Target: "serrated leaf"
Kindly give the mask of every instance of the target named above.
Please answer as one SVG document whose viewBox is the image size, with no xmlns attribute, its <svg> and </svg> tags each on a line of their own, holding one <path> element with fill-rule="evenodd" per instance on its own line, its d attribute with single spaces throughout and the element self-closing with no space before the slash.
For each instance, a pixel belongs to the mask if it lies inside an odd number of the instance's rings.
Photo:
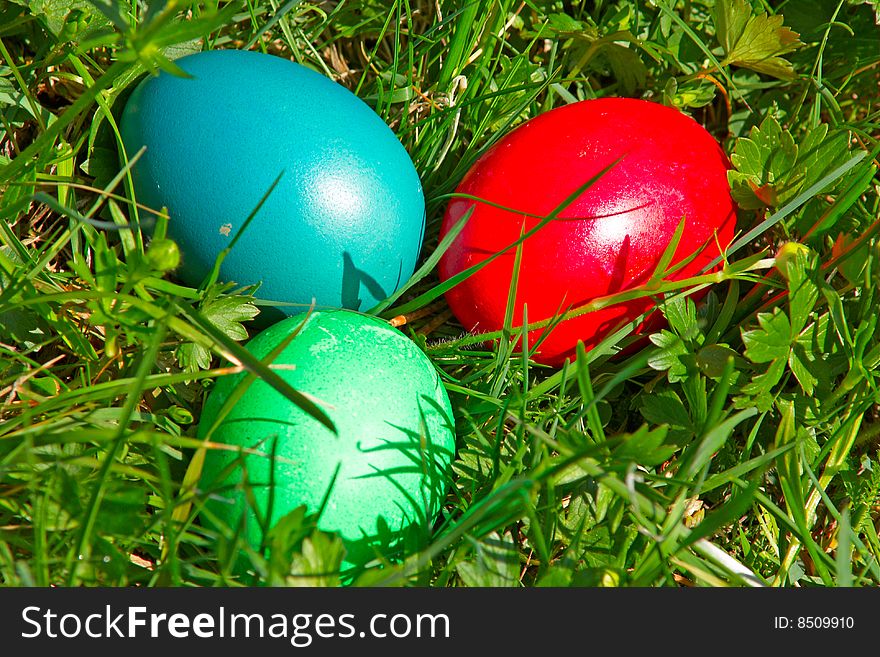
<svg viewBox="0 0 880 657">
<path fill-rule="evenodd" d="M 773 313 L 758 313 L 759 329 L 742 332 L 742 338 L 745 345 L 745 356 L 754 363 L 761 363 L 770 362 L 777 359 L 787 359 L 791 343 L 791 325 L 786 314 L 777 308 Z"/>
<path fill-rule="evenodd" d="M 753 126 L 748 137 L 738 139 L 731 155 L 731 162 L 735 168 L 728 173 L 734 199 L 743 209 L 760 209 L 766 207 L 775 207 L 792 197 L 793 193 L 800 189 L 800 181 L 793 189 L 792 180 L 796 178 L 794 169 L 798 158 L 799 149 L 790 133 L 782 129 L 775 117 L 768 115 L 759 126 Z"/>
<path fill-rule="evenodd" d="M 202 315 L 225 335 L 233 340 L 240 341 L 247 339 L 248 333 L 242 323 L 254 319 L 260 311 L 253 303 L 253 297 L 229 295 L 219 297 L 206 301 L 201 308 Z M 185 371 L 194 372 L 210 368 L 212 356 L 208 349 L 194 343 L 187 343 L 180 346 L 177 351 L 177 355 L 180 365 Z"/>
<path fill-rule="evenodd" d="M 773 16 L 763 13 L 753 16 L 750 3 L 746 0 L 716 0 L 714 17 L 717 37 L 726 55 L 722 65 L 735 65 L 780 78 L 786 79 L 794 77 L 794 71 L 791 64 L 781 57 L 802 45 L 798 34 L 783 25 L 783 17 L 778 15 Z"/>
<path fill-rule="evenodd" d="M 268 557 L 270 565 L 270 584 L 307 585 L 326 585 L 329 578 L 309 577 L 322 574 L 326 576 L 338 571 L 344 548 L 334 550 L 334 543 L 341 542 L 338 538 L 323 534 L 316 528 L 317 516 L 308 513 L 305 504 L 291 510 L 273 523 L 266 536 L 265 544 L 268 549 Z M 309 551 L 304 547 L 309 538 L 313 539 Z M 324 564 L 324 556 L 329 557 L 331 563 Z M 288 577 L 292 574 L 301 577 Z"/>
<path fill-rule="evenodd" d="M 663 103 L 680 109 L 704 107 L 713 101 L 718 90 L 715 85 L 702 79 L 688 81 L 679 85 L 674 78 L 669 78 L 663 93 Z"/>
<path fill-rule="evenodd" d="M 203 346 L 193 343 L 186 343 L 179 346 L 176 352 L 176 356 L 181 367 L 184 371 L 191 372 L 195 372 L 209 369 L 211 362 L 211 352 Z"/>
<path fill-rule="evenodd" d="M 741 210 L 760 210 L 770 207 L 775 207 L 779 204 L 778 197 L 770 185 L 758 185 L 748 176 L 731 169 L 728 173 L 728 179 L 731 186 L 731 196 Z"/>
<path fill-rule="evenodd" d="M 771 115 L 764 120 L 761 131 L 753 131 L 753 139 L 757 140 L 758 147 L 768 154 L 764 164 L 764 169 L 767 174 L 767 182 L 777 185 L 789 175 L 797 160 L 798 154 L 798 148 L 790 132 L 783 130 L 775 118 Z"/>
<path fill-rule="evenodd" d="M 742 209 L 763 209 L 776 204 L 780 209 L 738 238 L 728 250 L 729 255 L 765 232 L 788 215 L 797 212 L 801 219 L 807 218 L 809 222 L 806 226 L 800 226 L 798 217 L 794 220 L 799 232 L 806 232 L 811 225 L 820 226 L 822 231 L 826 231 L 833 226 L 833 211 L 829 216 L 829 224 L 815 224 L 815 217 L 826 210 L 827 200 L 814 197 L 819 193 L 833 192 L 838 189 L 848 190 L 845 194 L 854 194 L 845 207 L 849 207 L 870 182 L 868 178 L 858 187 L 852 190 L 853 177 L 872 173 L 870 168 L 853 171 L 866 156 L 866 152 L 850 151 L 849 146 L 849 133 L 843 130 L 824 137 L 828 133 L 827 126 L 821 125 L 807 133 L 798 147 L 798 159 L 785 178 L 770 184 L 768 171 L 758 171 L 757 163 L 770 156 L 776 146 L 771 140 L 765 148 L 766 154 L 760 153 L 756 159 L 749 158 L 749 144 L 744 143 L 740 150 L 744 158 L 734 158 L 737 169 L 728 172 L 732 195 Z M 749 139 L 754 145 L 755 129 Z"/>
<path fill-rule="evenodd" d="M 748 138 L 742 138 L 737 140 L 734 151 L 731 155 L 731 161 L 737 169 L 742 173 L 754 175 L 760 177 L 764 170 L 762 159 L 762 153 L 755 140 Z M 757 128 L 753 127 L 751 131 L 753 135 Z"/>
<path fill-rule="evenodd" d="M 203 305 L 200 309 L 203 316 L 230 338 L 239 341 L 247 338 L 248 334 L 242 323 L 254 319 L 260 311 L 254 304 L 252 297 L 242 296 L 222 296 Z"/>
<path fill-rule="evenodd" d="M 659 371 L 668 371 L 668 378 L 670 382 L 680 381 L 687 376 L 687 367 L 681 358 L 690 352 L 680 337 L 665 329 L 658 333 L 652 334 L 649 338 L 659 349 L 648 359 L 648 366 Z"/>
<path fill-rule="evenodd" d="M 693 300 L 689 297 L 683 297 L 677 296 L 664 302 L 661 309 L 669 324 L 670 328 L 685 340 L 695 340 L 700 334 L 699 325 L 697 321 L 696 310 L 696 306 Z"/>
<path fill-rule="evenodd" d="M 803 331 L 819 296 L 819 288 L 812 279 L 817 265 L 817 257 L 814 252 L 807 250 L 801 250 L 795 252 L 785 265 L 788 279 L 790 327 L 792 342 Z"/>
</svg>

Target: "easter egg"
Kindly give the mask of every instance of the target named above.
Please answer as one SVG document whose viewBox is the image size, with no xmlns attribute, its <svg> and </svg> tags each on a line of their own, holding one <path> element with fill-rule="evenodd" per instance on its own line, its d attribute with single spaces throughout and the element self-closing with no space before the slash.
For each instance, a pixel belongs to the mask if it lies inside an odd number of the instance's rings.
<svg viewBox="0 0 880 657">
<path fill-rule="evenodd" d="M 271 365 L 285 381 L 319 405 L 333 422 L 336 434 L 263 381 L 254 379 L 223 417 L 219 415 L 224 404 L 244 381 L 244 373 L 220 378 L 206 400 L 199 425 L 199 436 L 236 449 L 208 449 L 199 486 L 209 497 L 210 516 L 234 530 L 243 526 L 247 541 L 257 549 L 263 538 L 262 526 L 270 526 L 302 504 L 311 513 L 319 513 L 318 528 L 341 535 L 347 550 L 345 566 L 361 566 L 378 555 L 389 556 L 403 545 L 415 545 L 426 539 L 446 493 L 455 445 L 453 416 L 447 394 L 434 366 L 416 344 L 382 320 L 344 309 L 289 317 L 258 334 L 246 346 L 251 353 L 262 360 L 280 348 Z"/>
<path fill-rule="evenodd" d="M 696 275 L 732 241 L 736 211 L 727 182 L 728 159 L 714 138 L 698 123 L 676 109 L 641 100 L 618 98 L 582 101 L 551 110 L 517 127 L 483 154 L 463 178 L 456 192 L 481 199 L 455 198 L 448 204 L 440 232 L 444 235 L 471 210 L 466 225 L 439 262 L 439 275 L 444 281 L 507 248 L 607 167 L 612 168 L 567 205 L 558 215 L 523 242 L 513 313 L 514 326 L 521 326 L 525 304 L 529 324 L 549 319 L 601 297 L 627 290 L 650 279 L 682 218 L 686 224 L 671 263 L 697 255 L 670 278 L 679 279 Z M 550 329 L 536 328 L 527 334 L 530 347 L 537 345 L 535 361 L 557 366 L 574 357 L 579 339 L 590 350 L 611 332 L 636 318 L 655 304 L 649 297 L 619 303 L 562 321 Z M 514 271 L 516 248 L 511 248 L 445 294 L 450 308 L 466 329 L 481 333 L 501 330 Z"/>
<path fill-rule="evenodd" d="M 319 73 L 279 57 L 247 51 L 223 50 L 198 53 L 175 61 L 191 78 L 162 73 L 142 81 L 128 99 L 121 118 L 121 134 L 128 158 L 147 147 L 131 170 L 136 200 L 154 209 L 168 207 L 169 219 L 168 235 L 179 244 L 183 260 L 177 276 L 190 286 L 201 284 L 224 249 L 233 247 L 222 263 L 219 279 L 245 285 L 261 283 L 257 297 L 275 302 L 288 314 L 302 312 L 304 304 L 367 310 L 403 285 L 414 271 L 424 232 L 425 206 L 419 177 L 405 149 L 382 119 L 353 93 Z"/>
</svg>

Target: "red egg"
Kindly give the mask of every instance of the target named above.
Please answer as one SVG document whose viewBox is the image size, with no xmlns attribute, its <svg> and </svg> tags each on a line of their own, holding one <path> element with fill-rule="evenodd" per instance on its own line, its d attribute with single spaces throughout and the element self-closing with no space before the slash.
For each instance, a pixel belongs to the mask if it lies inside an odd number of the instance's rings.
<svg viewBox="0 0 880 657">
<path fill-rule="evenodd" d="M 513 315 L 514 327 L 522 324 L 522 306 L 527 303 L 529 323 L 547 319 L 599 297 L 628 289 L 649 279 L 681 220 L 685 219 L 684 233 L 675 252 L 673 264 L 699 251 L 698 256 L 673 277 L 678 279 L 696 275 L 732 241 L 736 212 L 727 181 L 728 158 L 713 137 L 693 119 L 675 109 L 642 100 L 615 98 L 583 101 L 549 111 L 516 128 L 486 152 L 467 173 L 456 191 L 517 210 L 512 212 L 470 199 L 456 198 L 449 203 L 440 231 L 443 236 L 473 207 L 473 213 L 438 265 L 443 281 L 504 249 L 541 221 L 555 209 L 592 178 L 620 158 L 618 163 L 551 221 L 524 242 Z M 502 329 L 512 277 L 516 250 L 512 248 L 446 293 L 450 308 L 466 329 L 482 333 Z M 653 301 L 645 297 L 581 315 L 558 324 L 541 342 L 534 357 L 535 361 L 556 366 L 574 355 L 578 340 L 591 349 L 609 333 L 652 307 Z M 547 329 L 535 329 L 528 334 L 531 347 Z"/>
</svg>

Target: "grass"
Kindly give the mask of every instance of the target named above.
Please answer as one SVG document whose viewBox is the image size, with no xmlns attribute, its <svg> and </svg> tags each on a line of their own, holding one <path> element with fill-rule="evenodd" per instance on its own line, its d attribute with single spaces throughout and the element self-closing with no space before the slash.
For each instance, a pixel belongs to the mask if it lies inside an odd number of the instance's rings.
<svg viewBox="0 0 880 657">
<path fill-rule="evenodd" d="M 456 411 L 458 447 L 450 493 L 427 545 L 365 571 L 356 583 L 455 586 L 860 586 L 880 584 L 880 418 L 878 414 L 878 158 L 880 55 L 876 3 L 853 0 L 632 2 L 368 0 L 364 2 L 113 2 L 15 0 L 0 9 L 0 213 L 0 582 L 9 585 L 238 585 L 230 570 L 239 545 L 201 526 L 187 465 L 201 445 L 194 434 L 205 392 L 216 377 L 244 367 L 265 378 L 275 374 L 239 346 L 258 326 L 248 293 L 215 283 L 194 290 L 175 282 L 161 214 L 151 241 L 136 227 L 157 213 L 132 202 L 128 171 L 138 154 L 119 167 L 117 118 L 125 94 L 146 70 L 174 70 L 175 57 L 206 48 L 250 48 L 291 58 L 334 78 L 368 101 L 398 135 L 422 176 L 429 214 L 421 275 L 403 294 L 376 309 L 419 343 L 440 370 Z M 439 221 L 457 182 L 483 151 L 526 118 L 576 100 L 608 96 L 646 97 L 687 110 L 719 139 L 733 158 L 732 191 L 740 207 L 739 232 L 722 271 L 675 283 L 663 279 L 622 294 L 653 296 L 669 324 L 643 343 L 626 326 L 558 371 L 537 365 L 514 349 L 523 329 L 509 325 L 489 347 L 464 331 L 447 310 L 435 272 Z M 250 555 L 266 583 L 336 585 L 340 544 L 302 513 L 293 515 L 274 536 L 270 556 Z"/>
</svg>

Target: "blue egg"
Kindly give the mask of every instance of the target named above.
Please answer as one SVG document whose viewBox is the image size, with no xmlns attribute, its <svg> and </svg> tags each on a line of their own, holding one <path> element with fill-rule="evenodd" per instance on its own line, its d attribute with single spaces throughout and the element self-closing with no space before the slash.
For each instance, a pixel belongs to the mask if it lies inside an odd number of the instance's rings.
<svg viewBox="0 0 880 657">
<path fill-rule="evenodd" d="M 304 304 L 367 310 L 402 286 L 412 275 L 424 236 L 425 204 L 420 180 L 409 155 L 383 120 L 353 93 L 319 73 L 279 57 L 247 51 L 221 50 L 193 54 L 176 62 L 191 78 L 162 74 L 142 80 L 128 100 L 121 119 L 122 140 L 129 158 L 146 145 L 146 150 L 131 172 L 138 202 L 169 211 L 169 236 L 179 244 L 183 259 L 177 274 L 188 285 L 197 285 L 208 275 L 218 255 L 230 244 L 280 174 L 280 181 L 236 242 L 221 266 L 220 279 L 246 285 L 261 283 L 257 298 L 283 303 Z M 303 307 L 280 305 L 290 315 Z"/>
</svg>

